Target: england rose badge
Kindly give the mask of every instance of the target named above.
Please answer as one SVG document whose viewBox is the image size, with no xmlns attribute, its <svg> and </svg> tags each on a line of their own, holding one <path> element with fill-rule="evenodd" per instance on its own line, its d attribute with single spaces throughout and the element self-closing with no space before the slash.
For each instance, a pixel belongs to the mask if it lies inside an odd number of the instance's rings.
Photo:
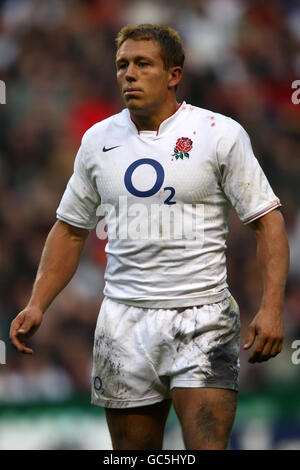
<svg viewBox="0 0 300 470">
<path fill-rule="evenodd" d="M 191 151 L 193 142 L 190 138 L 186 137 L 180 137 L 182 138 L 178 138 L 172 156 L 175 156 L 176 159 L 185 157 L 189 158 L 189 152 Z"/>
</svg>

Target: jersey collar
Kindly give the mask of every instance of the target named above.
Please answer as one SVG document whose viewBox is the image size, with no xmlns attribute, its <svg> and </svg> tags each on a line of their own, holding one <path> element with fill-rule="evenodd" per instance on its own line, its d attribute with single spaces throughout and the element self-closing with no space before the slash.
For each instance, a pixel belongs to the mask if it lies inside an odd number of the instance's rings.
<svg viewBox="0 0 300 470">
<path fill-rule="evenodd" d="M 182 101 L 176 111 L 170 116 L 168 118 L 161 122 L 157 130 L 158 131 L 141 131 L 132 119 L 128 110 L 126 110 L 131 129 L 136 133 L 141 136 L 146 136 L 159 138 L 167 131 L 181 118 L 183 114 L 186 109 L 186 101 Z"/>
</svg>

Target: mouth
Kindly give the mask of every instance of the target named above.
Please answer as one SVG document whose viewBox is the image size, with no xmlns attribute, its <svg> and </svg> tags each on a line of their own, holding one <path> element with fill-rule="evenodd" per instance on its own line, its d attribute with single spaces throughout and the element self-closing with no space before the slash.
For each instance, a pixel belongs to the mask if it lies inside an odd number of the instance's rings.
<svg viewBox="0 0 300 470">
<path fill-rule="evenodd" d="M 124 95 L 127 96 L 132 96 L 136 95 L 143 92 L 141 91 L 143 90 L 131 88 L 128 88 L 124 90 Z"/>
</svg>

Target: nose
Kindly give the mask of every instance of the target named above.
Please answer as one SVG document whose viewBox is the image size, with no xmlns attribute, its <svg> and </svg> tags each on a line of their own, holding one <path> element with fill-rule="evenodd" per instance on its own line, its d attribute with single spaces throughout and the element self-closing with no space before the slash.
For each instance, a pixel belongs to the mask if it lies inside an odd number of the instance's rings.
<svg viewBox="0 0 300 470">
<path fill-rule="evenodd" d="M 128 67 L 127 67 L 125 75 L 125 79 L 129 82 L 135 81 L 136 80 L 136 76 L 134 64 L 130 63 L 129 63 Z"/>
</svg>

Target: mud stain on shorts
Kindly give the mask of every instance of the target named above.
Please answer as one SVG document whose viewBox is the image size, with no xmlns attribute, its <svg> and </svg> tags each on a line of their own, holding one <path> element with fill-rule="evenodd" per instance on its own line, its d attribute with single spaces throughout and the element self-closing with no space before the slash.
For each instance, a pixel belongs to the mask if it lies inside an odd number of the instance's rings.
<svg viewBox="0 0 300 470">
<path fill-rule="evenodd" d="M 95 360 L 96 364 L 100 364 L 104 371 L 105 375 L 120 375 L 121 371 L 122 365 L 119 352 L 116 344 L 116 340 L 109 335 L 101 334 L 96 338 L 95 347 Z"/>
</svg>

